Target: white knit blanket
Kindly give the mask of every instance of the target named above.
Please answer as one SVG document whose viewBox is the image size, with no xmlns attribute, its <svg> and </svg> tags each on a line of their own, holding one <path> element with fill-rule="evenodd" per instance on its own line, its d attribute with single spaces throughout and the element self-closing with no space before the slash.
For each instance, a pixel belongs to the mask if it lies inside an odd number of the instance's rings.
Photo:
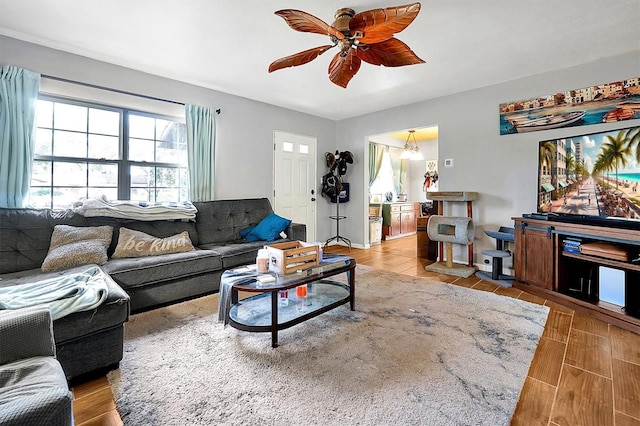
<svg viewBox="0 0 640 426">
<path fill-rule="evenodd" d="M 162 220 L 195 220 L 197 210 L 193 204 L 189 201 L 177 202 L 153 202 L 122 200 L 109 200 L 103 195 L 98 198 L 88 199 L 76 202 L 73 207 L 73 211 L 86 217 L 110 217 L 141 220 L 143 221 Z"/>
<path fill-rule="evenodd" d="M 94 266 L 80 273 L 64 275 L 35 282 L 0 288 L 0 309 L 17 309 L 29 306 L 44 304 L 50 306 L 52 315 L 54 320 L 75 312 L 91 310 L 103 303 L 108 295 L 108 288 L 103 273 L 98 267 Z"/>
</svg>

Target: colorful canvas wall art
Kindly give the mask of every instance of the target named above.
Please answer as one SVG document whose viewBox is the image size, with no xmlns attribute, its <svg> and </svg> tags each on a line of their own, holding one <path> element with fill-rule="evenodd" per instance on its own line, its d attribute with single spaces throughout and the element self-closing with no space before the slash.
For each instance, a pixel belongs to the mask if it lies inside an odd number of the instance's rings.
<svg viewBox="0 0 640 426">
<path fill-rule="evenodd" d="M 438 172 L 438 160 L 426 160 L 426 171 L 424 175 L 423 190 L 425 192 L 438 192 L 438 183 L 439 179 Z"/>
<path fill-rule="evenodd" d="M 515 101 L 500 104 L 500 135 L 538 131 L 564 127 L 589 125 L 607 122 L 614 122 L 640 118 L 640 76 L 629 79 L 580 89 L 575 89 L 535 98 Z"/>
</svg>

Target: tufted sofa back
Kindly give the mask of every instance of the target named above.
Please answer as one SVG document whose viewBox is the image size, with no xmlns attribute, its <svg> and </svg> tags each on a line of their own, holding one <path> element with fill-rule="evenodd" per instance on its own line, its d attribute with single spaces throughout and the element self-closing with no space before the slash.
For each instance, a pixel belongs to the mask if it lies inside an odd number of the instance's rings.
<svg viewBox="0 0 640 426">
<path fill-rule="evenodd" d="M 3 208 L 0 212 L 0 274 L 15 272 L 25 270 L 40 268 L 48 252 L 51 237 L 55 225 L 62 224 L 74 226 L 88 226 L 87 219 L 83 216 L 76 214 L 71 210 L 63 210 Z"/>
<path fill-rule="evenodd" d="M 267 198 L 261 198 L 257 199 L 225 200 L 219 200 L 204 202 L 193 202 L 198 211 L 196 215 L 196 226 L 199 237 L 199 243 L 202 245 L 241 240 L 240 231 L 251 225 L 256 225 L 265 217 L 273 211 L 270 202 Z"/>
<path fill-rule="evenodd" d="M 70 210 L 26 209 L 0 208 L 0 274 L 4 274 L 26 270 L 40 268 L 48 252 L 51 237 L 55 225 L 62 224 L 74 226 L 93 226 L 108 225 L 114 227 L 114 234 L 108 254 L 112 254 L 118 241 L 119 229 L 122 226 L 162 238 L 177 234 L 187 229 L 194 245 L 231 242 L 241 240 L 240 231 L 248 226 L 257 224 L 273 210 L 267 197 L 259 199 L 221 200 L 192 203 L 197 207 L 196 223 L 177 221 L 146 221 L 101 217 L 85 217 Z"/>
<path fill-rule="evenodd" d="M 113 227 L 113 236 L 108 252 L 110 257 L 113 253 L 118 242 L 119 230 L 122 226 L 158 237 L 164 238 L 187 231 L 193 244 L 198 246 L 198 236 L 195 223 L 191 222 L 162 220 L 158 221 L 145 221 L 106 217 L 85 217 L 70 210 L 30 209 L 23 209 L 1 208 L 0 213 L 0 274 L 40 268 L 48 252 L 50 241 L 55 225 L 62 224 L 74 226 L 98 226 L 107 225 Z"/>
</svg>

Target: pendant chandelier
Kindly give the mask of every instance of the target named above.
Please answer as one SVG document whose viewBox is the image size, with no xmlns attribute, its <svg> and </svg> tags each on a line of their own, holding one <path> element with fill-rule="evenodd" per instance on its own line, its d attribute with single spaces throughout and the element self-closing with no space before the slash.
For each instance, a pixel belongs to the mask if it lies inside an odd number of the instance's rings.
<svg viewBox="0 0 640 426">
<path fill-rule="evenodd" d="M 424 160 L 424 157 L 420 151 L 415 137 L 415 130 L 409 130 L 406 141 L 404 146 L 404 150 L 400 156 L 400 159 L 409 159 L 413 161 L 416 160 Z"/>
</svg>

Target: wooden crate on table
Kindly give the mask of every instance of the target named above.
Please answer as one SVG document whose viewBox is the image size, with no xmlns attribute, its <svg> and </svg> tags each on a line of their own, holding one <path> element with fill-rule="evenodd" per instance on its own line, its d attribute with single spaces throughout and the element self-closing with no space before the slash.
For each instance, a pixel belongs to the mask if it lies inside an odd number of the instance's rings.
<svg viewBox="0 0 640 426">
<path fill-rule="evenodd" d="M 304 270 L 318 265 L 320 262 L 319 246 L 316 244 L 310 244 L 299 241 L 293 241 L 274 244 L 266 247 L 269 258 L 269 270 L 278 274 L 285 274 L 294 273 L 300 270 Z"/>
</svg>

